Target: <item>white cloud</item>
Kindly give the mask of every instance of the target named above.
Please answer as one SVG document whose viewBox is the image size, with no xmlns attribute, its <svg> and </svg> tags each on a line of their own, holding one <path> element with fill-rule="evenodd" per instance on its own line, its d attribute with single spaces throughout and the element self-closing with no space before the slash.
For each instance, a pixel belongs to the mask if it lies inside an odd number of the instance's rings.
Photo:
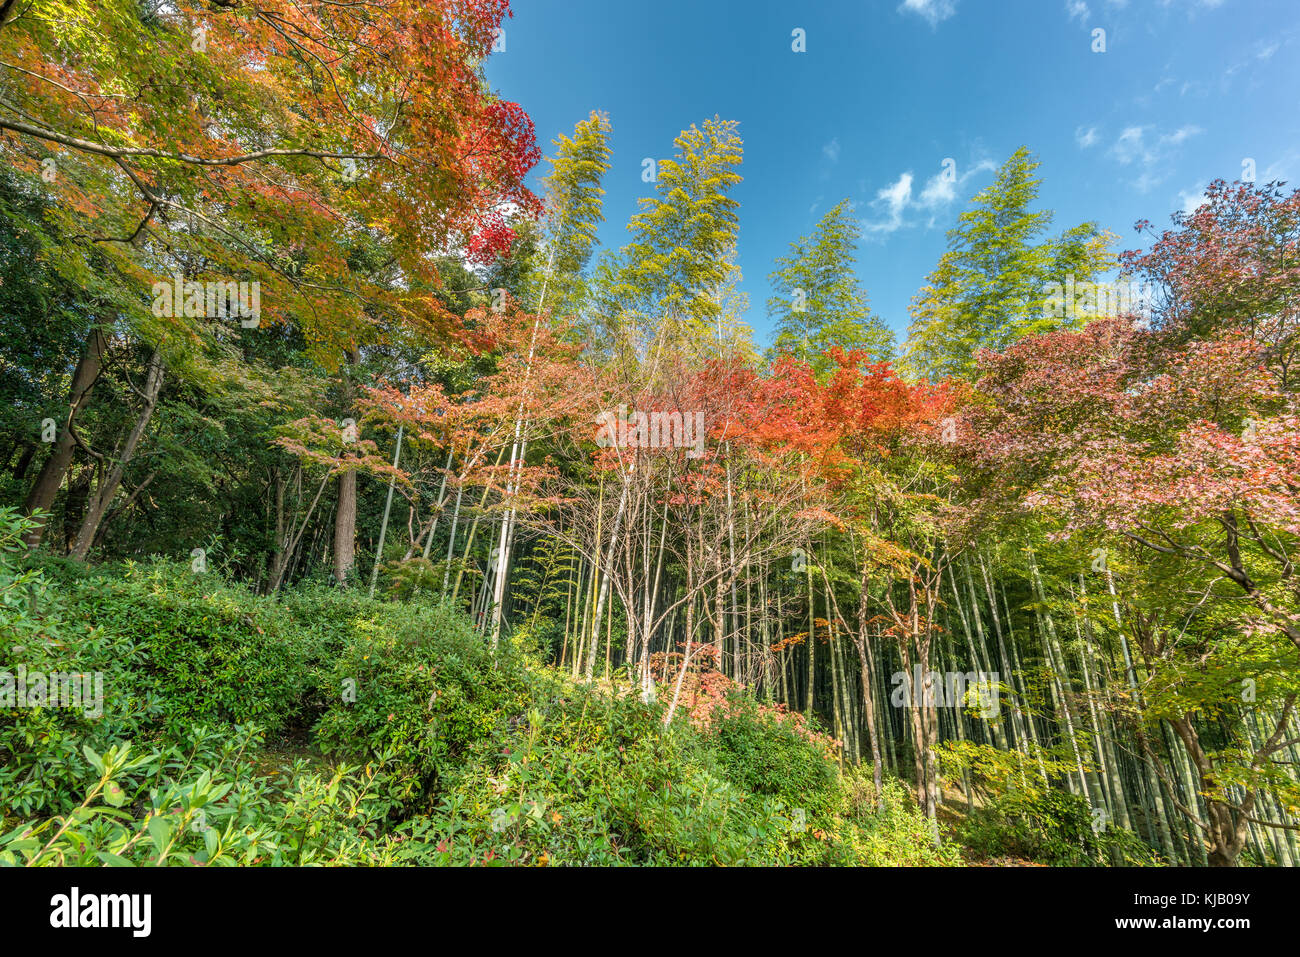
<svg viewBox="0 0 1300 957">
<path fill-rule="evenodd" d="M 1096 127 L 1089 127 L 1085 130 L 1083 126 L 1076 128 L 1075 135 L 1077 145 L 1082 149 L 1086 149 L 1096 144 L 1099 140 L 1099 136 Z"/>
<path fill-rule="evenodd" d="M 1136 160 L 1148 165 L 1159 161 L 1169 147 L 1180 145 L 1192 136 L 1200 134 L 1204 130 L 1194 125 L 1185 125 L 1172 132 L 1159 135 L 1153 143 L 1146 139 L 1146 131 L 1150 127 L 1138 126 L 1129 126 L 1122 131 L 1111 152 L 1120 163 L 1126 165 Z"/>
<path fill-rule="evenodd" d="M 1253 54 L 1232 64 L 1224 70 L 1222 80 L 1225 89 L 1227 84 L 1239 73 L 1246 71 L 1248 77 L 1254 78 L 1258 76 L 1258 71 L 1267 67 L 1270 61 L 1281 47 L 1291 42 L 1292 37 L 1284 35 L 1281 41 L 1275 40 L 1260 40 L 1253 43 L 1254 50 Z"/>
<path fill-rule="evenodd" d="M 1136 178 L 1132 183 L 1133 187 L 1140 193 L 1144 194 L 1149 192 L 1165 178 L 1159 171 L 1151 169 L 1144 169 Z"/>
<path fill-rule="evenodd" d="M 895 183 L 879 190 L 871 204 L 873 208 L 882 209 L 887 216 L 883 221 L 864 222 L 864 228 L 870 233 L 891 233 L 903 225 L 903 213 L 911 201 L 913 174 L 905 171 Z"/>
<path fill-rule="evenodd" d="M 1131 126 L 1123 130 L 1111 151 L 1112 155 L 1123 165 L 1127 165 L 1144 154 L 1145 150 L 1143 139 L 1144 135 L 1142 126 Z"/>
<path fill-rule="evenodd" d="M 838 162 L 840 154 L 840 145 L 837 136 L 823 146 L 822 151 L 824 157 L 832 163 Z"/>
<path fill-rule="evenodd" d="M 1139 174 L 1132 184 L 1141 192 L 1146 192 L 1163 181 L 1169 173 L 1175 149 L 1190 138 L 1203 132 L 1199 126 L 1185 125 L 1169 133 L 1158 134 L 1153 139 L 1148 137 L 1149 126 L 1134 125 L 1124 128 L 1108 154 L 1123 166 L 1136 166 Z"/>
<path fill-rule="evenodd" d="M 1300 159 L 1300 151 L 1292 151 L 1270 164 L 1257 179 L 1257 182 L 1266 183 L 1275 180 L 1289 181 L 1294 179 L 1291 171 L 1296 161 Z"/>
<path fill-rule="evenodd" d="M 933 225 L 935 214 L 948 206 L 958 198 L 959 190 L 974 175 L 997 168 L 991 160 L 983 159 L 971 165 L 959 175 L 954 171 L 942 170 L 927 180 L 918 195 L 913 192 L 914 174 L 910 171 L 903 172 L 895 182 L 879 190 L 870 205 L 880 218 L 863 221 L 864 230 L 873 234 L 889 234 L 905 226 L 916 225 L 920 220 L 908 220 L 908 212 L 928 214 L 927 225 Z"/>
<path fill-rule="evenodd" d="M 904 0 L 898 8 L 899 12 L 914 13 L 926 19 L 933 28 L 941 22 L 955 15 L 957 0 Z"/>
<path fill-rule="evenodd" d="M 1068 16 L 1071 21 L 1078 19 L 1081 23 L 1085 23 L 1091 14 L 1090 8 L 1084 0 L 1066 0 L 1065 7 Z"/>
<path fill-rule="evenodd" d="M 1180 191 L 1177 200 L 1182 212 L 1189 215 L 1206 202 L 1205 184 L 1199 181 L 1190 191 Z"/>
<path fill-rule="evenodd" d="M 922 190 L 917 204 L 924 207 L 929 208 L 945 206 L 956 198 L 956 189 L 957 183 L 956 179 L 946 178 L 941 174 L 928 180 L 925 186 Z"/>
<path fill-rule="evenodd" d="M 985 159 L 975 163 L 958 176 L 946 175 L 942 171 L 929 179 L 921 193 L 918 205 L 930 210 L 936 210 L 952 203 L 957 199 L 958 191 L 969 179 L 979 173 L 996 169 L 995 165 L 991 160 Z"/>
</svg>

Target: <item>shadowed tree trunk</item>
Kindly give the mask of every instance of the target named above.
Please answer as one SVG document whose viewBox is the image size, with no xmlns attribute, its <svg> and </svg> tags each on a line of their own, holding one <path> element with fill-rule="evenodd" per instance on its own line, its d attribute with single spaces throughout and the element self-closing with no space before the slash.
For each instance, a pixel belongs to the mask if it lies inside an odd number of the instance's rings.
<svg viewBox="0 0 1300 957">
<path fill-rule="evenodd" d="M 17 0 L 0 0 L 0 29 L 3 29 L 6 22 L 10 17 L 17 5 Z"/>
<path fill-rule="evenodd" d="M 68 413 L 51 451 L 36 478 L 24 503 L 24 513 L 29 516 L 37 510 L 48 511 L 56 497 L 71 461 L 76 441 L 73 432 L 77 415 L 88 399 L 90 391 L 101 373 L 105 341 L 102 333 L 97 326 L 91 331 L 86 348 L 74 372 L 70 389 Z M 29 547 L 39 546 L 45 530 L 43 520 L 22 537 Z"/>
<path fill-rule="evenodd" d="M 132 460 L 156 407 L 163 380 L 163 366 L 160 351 L 155 348 L 148 362 L 145 381 L 141 394 L 144 405 L 118 456 L 108 469 L 91 499 L 71 552 L 74 557 L 84 560 L 92 546 L 106 511 L 121 484 L 126 468 Z"/>
</svg>

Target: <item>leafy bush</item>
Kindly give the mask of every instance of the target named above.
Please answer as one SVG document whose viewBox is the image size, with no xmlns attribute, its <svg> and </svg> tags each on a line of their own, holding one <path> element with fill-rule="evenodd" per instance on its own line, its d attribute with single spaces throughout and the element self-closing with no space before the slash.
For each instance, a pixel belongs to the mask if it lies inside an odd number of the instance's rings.
<svg viewBox="0 0 1300 957">
<path fill-rule="evenodd" d="M 8 508 L 0 508 L 0 696 L 0 815 L 37 815 L 62 810 L 76 801 L 80 780 L 87 771 L 82 745 L 105 749 L 118 735 L 138 733 L 148 719 L 148 706 L 140 700 L 132 670 L 140 661 L 140 650 L 130 641 L 92 619 L 79 619 L 68 612 L 66 601 L 41 569 L 26 566 L 20 536 L 32 523 Z M 79 706 L 69 707 L 34 697 L 35 675 L 48 684 L 41 693 L 75 687 L 82 698 Z M 58 676 L 75 676 L 76 684 L 68 687 Z"/>
<path fill-rule="evenodd" d="M 403 825 L 398 859 L 425 864 L 728 865 L 956 863 L 956 852 L 948 845 L 936 846 L 927 823 L 898 787 L 890 791 L 891 803 L 878 809 L 833 783 L 811 798 L 791 786 L 787 798 L 751 791 L 727 778 L 714 736 L 681 721 L 665 728 L 662 705 L 644 705 L 637 697 L 611 698 L 591 689 L 561 688 L 559 696 L 539 698 L 502 744 L 475 748 L 447 778 L 436 807 Z M 820 802 L 821 810 L 815 818 L 806 809 Z"/>
<path fill-rule="evenodd" d="M 840 826 L 835 829 L 824 863 L 863 866 L 952 866 L 962 863 L 957 846 L 949 841 L 937 840 L 934 828 L 905 785 L 896 779 L 884 779 L 881 794 L 876 795 L 873 784 L 864 775 L 870 775 L 868 767 L 847 770 L 840 778 Z"/>
<path fill-rule="evenodd" d="M 1028 754 L 1015 750 L 1003 750 L 969 741 L 946 742 L 942 749 L 944 772 L 952 776 L 964 772 L 986 799 L 986 806 L 977 808 L 959 828 L 958 838 L 976 857 L 1018 857 L 1048 864 L 1076 866 L 1110 863 L 1136 865 L 1159 863 L 1159 858 L 1152 849 L 1131 832 L 1113 825 L 1094 831 L 1092 808 L 1084 798 L 1048 787 L 1045 779 L 1060 779 L 1074 772 L 1076 765 L 1068 741 L 1049 748 L 1031 748 Z"/>
<path fill-rule="evenodd" d="M 81 802 L 67 813 L 20 825 L 0 837 L 0 865 L 251 865 L 378 864 L 392 863 L 391 842 L 377 838 L 388 804 L 376 796 L 377 770 L 341 766 L 325 774 L 300 761 L 276 776 L 254 774 L 246 752 L 262 744 L 262 732 L 254 726 L 240 726 L 232 737 L 226 730 L 194 729 L 184 744 L 133 756 L 131 744 L 117 745 L 100 754 L 86 746 L 85 755 L 94 774 Z"/>
<path fill-rule="evenodd" d="M 776 796 L 787 802 L 804 803 L 808 813 L 826 811 L 835 793 L 836 767 L 822 748 L 798 733 L 752 699 L 733 693 L 725 710 L 713 718 L 713 734 L 721 764 L 729 780 L 754 793 Z"/>
<path fill-rule="evenodd" d="M 1094 831 L 1092 809 L 1084 797 L 1044 788 L 1034 790 L 1009 792 L 974 814 L 961 829 L 960 838 L 975 854 L 987 857 L 1010 856 L 1061 866 L 1081 866 L 1105 864 L 1146 865 L 1158 863 L 1158 858 L 1148 846 L 1129 831 L 1113 826 Z"/>
<path fill-rule="evenodd" d="M 777 800 L 749 794 L 724 778 L 704 737 L 685 724 L 664 728 L 662 707 L 642 704 L 636 697 L 610 698 L 592 689 L 570 688 L 560 696 L 537 699 L 500 745 L 477 748 L 449 778 L 437 807 L 402 827 L 411 840 L 398 855 L 418 863 L 648 864 L 793 863 L 794 856 L 781 848 L 782 838 L 792 833 L 792 817 Z"/>
<path fill-rule="evenodd" d="M 128 563 L 119 576 L 101 573 L 75 582 L 69 590 L 66 615 L 100 623 L 108 632 L 131 643 L 139 651 L 131 669 L 139 692 L 161 703 L 162 715 L 174 735 L 196 722 L 236 724 L 256 721 L 275 732 L 301 711 L 308 675 L 303 650 L 287 617 L 275 603 L 258 599 L 243 587 L 226 583 L 215 570 L 196 575 L 187 564 L 159 559 L 144 565 Z"/>
<path fill-rule="evenodd" d="M 666 727 L 664 706 L 576 682 L 536 662 L 534 630 L 522 629 L 493 652 L 464 616 L 445 607 L 373 601 L 357 593 L 309 584 L 266 599 L 226 582 L 216 570 L 197 576 L 184 564 L 163 560 L 95 570 L 62 561 L 30 567 L 17 543 L 24 520 L 0 510 L 0 667 L 103 672 L 103 714 L 51 707 L 2 709 L 0 719 L 0 864 L 383 864 L 793 864 L 950 863 L 952 847 L 935 844 L 927 822 L 896 784 L 879 800 L 857 774 L 839 774 L 822 737 L 725 686 L 714 696 L 705 722 L 684 709 Z M 265 749 L 264 734 L 313 727 L 313 745 L 347 765 L 300 757 L 287 764 Z"/>
<path fill-rule="evenodd" d="M 330 702 L 316 729 L 317 742 L 326 750 L 344 756 L 367 757 L 391 750 L 399 756 L 393 771 L 394 798 L 411 805 L 432 792 L 443 769 L 460 762 L 475 743 L 497 740 L 524 711 L 530 700 L 525 661 L 514 649 L 504 643 L 495 658 L 465 618 L 444 607 L 404 610 L 357 628 L 331 666 L 320 674 L 318 692 Z"/>
</svg>

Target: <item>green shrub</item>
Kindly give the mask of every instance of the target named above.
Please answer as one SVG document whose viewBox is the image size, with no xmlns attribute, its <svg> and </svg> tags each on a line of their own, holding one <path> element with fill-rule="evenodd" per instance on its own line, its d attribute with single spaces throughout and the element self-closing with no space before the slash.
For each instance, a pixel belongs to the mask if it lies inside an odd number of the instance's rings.
<svg viewBox="0 0 1300 957">
<path fill-rule="evenodd" d="M 734 694 L 729 698 L 727 710 L 714 720 L 712 732 L 721 765 L 729 780 L 754 793 L 776 796 L 787 803 L 801 803 L 809 816 L 827 811 L 834 800 L 837 768 L 820 747 L 799 734 L 769 711 L 764 710 L 751 698 Z"/>
<path fill-rule="evenodd" d="M 1158 863 L 1158 858 L 1147 845 L 1130 832 L 1115 826 L 1094 830 L 1092 810 L 1088 802 L 1080 796 L 1046 788 L 1029 791 L 1010 791 L 998 797 L 987 808 L 977 809 L 960 831 L 961 841 L 977 855 L 986 857 L 1009 856 L 1060 866 L 1082 866 L 1108 864 L 1147 865 Z"/>
<path fill-rule="evenodd" d="M 227 729 L 193 729 L 183 744 L 133 755 L 129 742 L 114 746 L 100 754 L 87 747 L 85 753 L 90 771 L 82 801 L 67 813 L 22 824 L 0 836 L 0 866 L 17 864 L 70 866 L 131 865 L 247 865 L 384 864 L 393 862 L 392 842 L 379 837 L 379 827 L 390 806 L 377 796 L 378 769 L 342 766 L 328 771 L 314 770 L 303 760 L 276 775 L 255 774 L 247 754 L 263 742 L 256 726 L 241 726 L 232 733 Z"/>
<path fill-rule="evenodd" d="M 126 564 L 120 575 L 98 574 L 72 584 L 65 614 L 101 624 L 105 630 L 129 642 L 139 651 L 132 668 L 138 691 L 158 701 L 168 731 L 178 735 L 194 722 L 236 724 L 255 721 L 275 732 L 301 712 L 303 695 L 309 686 L 306 657 L 289 618 L 276 603 L 258 598 L 244 588 L 224 582 L 215 570 L 196 575 L 186 563 L 158 559 L 146 564 Z"/>
<path fill-rule="evenodd" d="M 841 776 L 839 789 L 841 825 L 833 831 L 825 863 L 862 866 L 953 866 L 961 863 L 958 847 L 949 840 L 937 840 L 934 827 L 915 801 L 909 788 L 897 779 L 887 778 L 883 781 L 883 793 L 876 795 L 868 768 L 849 769 Z"/>
<path fill-rule="evenodd" d="M 65 598 L 40 568 L 27 566 L 20 536 L 32 523 L 6 507 L 0 510 L 0 680 L 5 698 L 0 708 L 0 823 L 14 817 L 64 811 L 79 799 L 79 783 L 88 768 L 81 746 L 103 749 L 122 736 L 139 733 L 149 720 L 150 705 L 144 702 L 135 683 L 134 670 L 142 656 L 135 644 L 92 618 L 80 618 L 69 613 Z M 77 690 L 90 691 L 76 707 L 68 707 L 46 700 L 42 705 L 34 695 L 36 674 L 45 682 L 57 675 L 77 676 Z M 19 688 L 21 676 L 31 689 Z"/>
<path fill-rule="evenodd" d="M 525 661 L 509 645 L 503 644 L 495 658 L 465 617 L 444 607 L 408 609 L 378 621 L 361 622 L 330 667 L 321 670 L 317 693 L 329 703 L 315 730 L 322 748 L 342 756 L 367 757 L 391 750 L 399 756 L 393 771 L 393 798 L 412 805 L 433 792 L 441 772 L 460 761 L 476 743 L 496 741 L 525 710 L 530 700 Z"/>
<path fill-rule="evenodd" d="M 0 863 L 127 864 L 290 864 L 333 863 L 682 865 L 923 864 L 952 862 L 952 846 L 935 844 L 928 823 L 896 783 L 879 800 L 858 772 L 841 773 L 820 744 L 742 694 L 732 695 L 706 730 L 682 718 L 665 727 L 663 705 L 581 684 L 537 663 L 535 649 L 551 625 L 518 631 L 494 653 L 465 617 L 447 607 L 371 600 L 356 592 L 309 584 L 266 599 L 225 581 L 216 570 L 197 576 L 184 563 L 162 560 L 90 571 L 78 563 L 46 561 L 34 568 L 16 544 L 23 521 L 0 510 L 0 665 L 103 672 L 103 715 L 59 708 L 14 708 L 0 714 Z M 263 727 L 276 734 L 312 727 L 313 746 L 348 764 L 331 767 L 302 757 L 288 765 L 264 748 Z"/>
<path fill-rule="evenodd" d="M 662 706 L 642 704 L 636 697 L 611 698 L 594 690 L 556 684 L 542 694 L 496 746 L 476 748 L 446 779 L 437 806 L 402 826 L 401 859 L 424 864 L 577 864 L 582 865 L 795 863 L 785 839 L 795 835 L 791 814 L 776 799 L 750 794 L 724 778 L 705 737 L 684 723 L 664 728 Z"/>
</svg>

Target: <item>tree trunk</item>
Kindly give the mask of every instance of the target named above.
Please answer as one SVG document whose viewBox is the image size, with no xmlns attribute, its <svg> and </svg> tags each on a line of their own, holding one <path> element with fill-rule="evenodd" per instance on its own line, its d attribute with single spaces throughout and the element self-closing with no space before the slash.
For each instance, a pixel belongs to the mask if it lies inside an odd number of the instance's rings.
<svg viewBox="0 0 1300 957">
<path fill-rule="evenodd" d="M 862 700 L 867 726 L 873 765 L 873 780 L 877 801 L 882 793 L 882 760 L 873 689 L 874 656 L 869 634 L 869 577 L 868 565 L 863 562 L 858 613 L 858 633 L 855 644 L 859 657 L 861 676 Z"/>
<path fill-rule="evenodd" d="M 599 539 L 597 539 L 597 566 L 596 571 L 600 581 L 593 618 L 593 630 L 584 665 L 584 679 L 589 682 L 592 680 L 599 634 L 600 620 L 609 591 L 610 585 L 609 576 L 612 570 L 624 516 L 629 496 L 630 485 L 635 464 L 632 464 L 623 480 L 619 503 L 609 544 L 606 551 L 607 559 L 603 563 L 599 559 Z"/>
<path fill-rule="evenodd" d="M 333 572 L 336 583 L 340 587 L 344 586 L 355 561 L 356 499 L 356 471 L 350 470 L 339 475 L 337 504 L 335 517 L 333 559 Z"/>
<path fill-rule="evenodd" d="M 374 558 L 369 586 L 368 597 L 373 598 L 376 588 L 379 569 L 382 561 L 385 541 L 395 487 L 395 476 L 390 476 L 390 482 L 381 524 L 380 534 Z M 404 430 L 404 426 L 399 426 L 395 444 L 395 450 L 393 464 L 394 470 L 399 467 Z"/>
<path fill-rule="evenodd" d="M 96 327 L 91 332 L 86 348 L 75 369 L 69 393 L 69 404 L 67 417 L 48 458 L 44 463 L 34 482 L 24 503 L 23 513 L 30 516 L 38 510 L 48 512 L 56 497 L 72 458 L 75 440 L 72 432 L 77 414 L 88 400 L 89 394 L 100 374 L 106 345 L 102 332 Z M 30 548 L 40 544 L 44 531 L 45 517 L 35 520 L 39 523 L 24 534 L 23 540 Z"/>
<path fill-rule="evenodd" d="M 344 586 L 355 562 L 355 542 L 357 507 L 357 476 L 354 470 L 349 469 L 339 476 L 337 505 L 335 515 L 333 551 L 333 574 L 338 587 Z M 352 386 L 345 369 L 343 389 L 344 407 L 350 408 L 353 396 Z M 347 365 L 352 366 L 359 364 L 359 353 L 350 348 L 346 353 Z"/>
<path fill-rule="evenodd" d="M 1224 802 L 1212 799 L 1206 800 L 1208 852 L 1209 866 L 1222 867 L 1234 867 L 1247 839 L 1248 814 L 1253 801 L 1253 795 L 1246 800 L 1247 806 L 1234 813 L 1234 809 Z M 1200 746 L 1199 736 L 1189 719 L 1185 715 L 1170 719 L 1169 723 L 1183 743 L 1196 769 L 1203 793 L 1212 793 L 1215 788 L 1214 771 L 1211 761 Z"/>
<path fill-rule="evenodd" d="M 131 462 L 156 407 L 163 380 L 163 366 L 160 351 L 155 348 L 149 360 L 142 395 L 144 405 L 116 460 L 108 470 L 91 500 L 71 552 L 74 557 L 84 560 L 92 546 L 106 510 L 119 488 L 127 465 Z"/>
<path fill-rule="evenodd" d="M 807 686 L 805 692 L 805 704 L 804 711 L 806 717 L 810 722 L 813 716 L 815 673 L 815 601 L 812 566 L 813 562 L 812 545 L 810 540 L 807 568 L 807 578 L 809 606 L 808 611 L 807 658 Z"/>
</svg>

